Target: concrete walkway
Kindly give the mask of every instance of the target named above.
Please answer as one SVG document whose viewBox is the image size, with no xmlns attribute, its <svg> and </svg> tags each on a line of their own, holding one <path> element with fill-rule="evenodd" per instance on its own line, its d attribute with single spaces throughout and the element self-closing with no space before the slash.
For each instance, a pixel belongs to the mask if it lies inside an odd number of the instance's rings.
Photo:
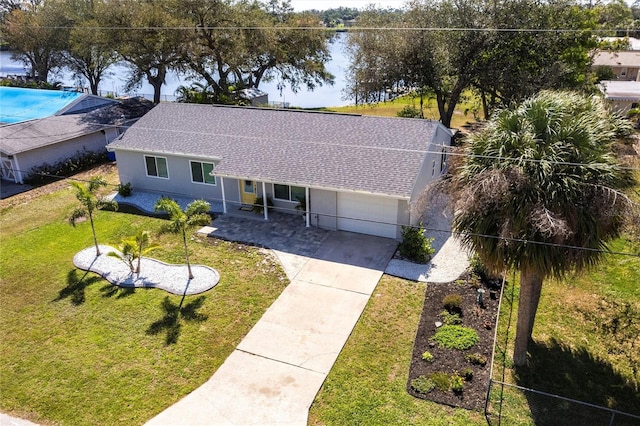
<svg viewBox="0 0 640 426">
<path fill-rule="evenodd" d="M 149 425 L 306 425 L 310 406 L 365 307 L 397 245 L 394 240 L 344 232 L 332 232 L 322 244 L 316 256 L 305 263 L 289 285 L 211 378 L 199 388 L 149 421 Z"/>
</svg>

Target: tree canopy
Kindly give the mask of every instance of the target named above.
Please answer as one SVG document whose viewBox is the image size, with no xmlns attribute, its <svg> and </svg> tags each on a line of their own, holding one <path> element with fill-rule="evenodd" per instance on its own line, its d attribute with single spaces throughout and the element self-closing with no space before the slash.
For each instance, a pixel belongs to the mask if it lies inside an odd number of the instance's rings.
<svg viewBox="0 0 640 426">
<path fill-rule="evenodd" d="M 430 93 L 437 101 L 441 122 L 449 127 L 453 113 L 465 90 L 474 88 L 481 96 L 486 117 L 498 107 L 521 101 L 543 89 L 580 88 L 589 82 L 587 76 L 591 62 L 590 53 L 595 44 L 594 28 L 596 24 L 590 11 L 570 0 L 552 0 L 541 2 L 530 0 L 500 0 L 492 3 L 479 0 L 420 0 L 411 3 L 406 10 L 391 13 L 372 8 L 359 16 L 359 29 L 350 30 L 351 80 L 347 90 L 349 97 L 359 103 L 384 100 L 380 94 L 398 87 Z"/>
<path fill-rule="evenodd" d="M 514 363 L 522 366 L 526 361 L 526 347 L 531 334 L 543 280 L 549 277 L 561 277 L 594 265 L 601 259 L 609 241 L 619 235 L 632 204 L 622 191 L 634 182 L 628 169 L 621 166 L 612 152 L 612 142 L 631 133 L 630 123 L 609 112 L 600 98 L 568 92 L 543 91 L 515 107 L 503 110 L 495 115 L 481 132 L 470 137 L 464 161 L 454 174 L 457 193 L 453 228 L 462 235 L 462 243 L 474 251 L 490 269 L 501 272 L 512 267 L 520 271 L 520 294 Z"/>
<path fill-rule="evenodd" d="M 113 63 L 124 60 L 131 69 L 126 90 L 136 88 L 144 78 L 154 87 L 154 101 L 158 103 L 168 70 L 181 71 L 191 79 L 206 82 L 206 90 L 211 92 L 209 98 L 217 102 L 234 102 L 234 91 L 245 88 L 258 88 L 262 81 L 277 80 L 281 87 L 290 86 L 294 92 L 303 86 L 310 89 L 325 84 L 332 84 L 334 77 L 324 67 L 330 58 L 327 44 L 333 34 L 322 28 L 317 15 L 310 13 L 294 13 L 288 0 L 264 3 L 241 0 L 157 0 L 43 0 L 23 4 L 3 3 L 3 19 L 6 29 L 2 36 L 9 44 L 16 57 L 24 62 L 40 80 L 46 81 L 51 70 L 65 66 L 77 75 L 86 78 L 94 94 L 101 79 Z"/>
</svg>

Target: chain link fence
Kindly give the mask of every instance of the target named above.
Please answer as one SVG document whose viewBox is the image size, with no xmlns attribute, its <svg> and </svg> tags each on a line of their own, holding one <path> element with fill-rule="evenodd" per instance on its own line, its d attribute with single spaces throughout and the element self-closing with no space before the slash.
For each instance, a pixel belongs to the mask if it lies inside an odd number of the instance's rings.
<svg viewBox="0 0 640 426">
<path fill-rule="evenodd" d="M 571 426 L 581 425 L 598 426 L 640 426 L 640 416 L 635 415 L 563 397 L 494 380 L 490 380 L 485 409 L 485 416 L 489 425 L 494 426 L 500 425 Z M 529 406 L 528 412 L 523 412 L 522 406 Z"/>
</svg>

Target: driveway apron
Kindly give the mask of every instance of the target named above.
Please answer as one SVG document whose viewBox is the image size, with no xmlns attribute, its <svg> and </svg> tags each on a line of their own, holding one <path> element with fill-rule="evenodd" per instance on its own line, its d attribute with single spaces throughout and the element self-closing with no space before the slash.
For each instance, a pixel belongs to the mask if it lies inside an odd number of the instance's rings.
<svg viewBox="0 0 640 426">
<path fill-rule="evenodd" d="M 306 425 L 310 406 L 365 307 L 398 244 L 393 240 L 345 232 L 332 232 L 321 245 L 315 257 L 309 259 L 297 275 L 216 372 L 205 384 L 149 421 L 149 425 Z"/>
</svg>

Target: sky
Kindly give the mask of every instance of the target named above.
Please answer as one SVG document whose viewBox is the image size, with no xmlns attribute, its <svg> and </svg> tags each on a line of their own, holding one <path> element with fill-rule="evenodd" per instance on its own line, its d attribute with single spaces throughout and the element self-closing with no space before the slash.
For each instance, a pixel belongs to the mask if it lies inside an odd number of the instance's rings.
<svg viewBox="0 0 640 426">
<path fill-rule="evenodd" d="M 405 2 L 405 0 L 291 0 L 291 3 L 295 11 L 309 10 L 310 9 L 322 10 L 341 7 L 349 7 L 361 9 L 371 4 L 373 4 L 381 8 L 393 7 L 400 8 Z"/>
</svg>

